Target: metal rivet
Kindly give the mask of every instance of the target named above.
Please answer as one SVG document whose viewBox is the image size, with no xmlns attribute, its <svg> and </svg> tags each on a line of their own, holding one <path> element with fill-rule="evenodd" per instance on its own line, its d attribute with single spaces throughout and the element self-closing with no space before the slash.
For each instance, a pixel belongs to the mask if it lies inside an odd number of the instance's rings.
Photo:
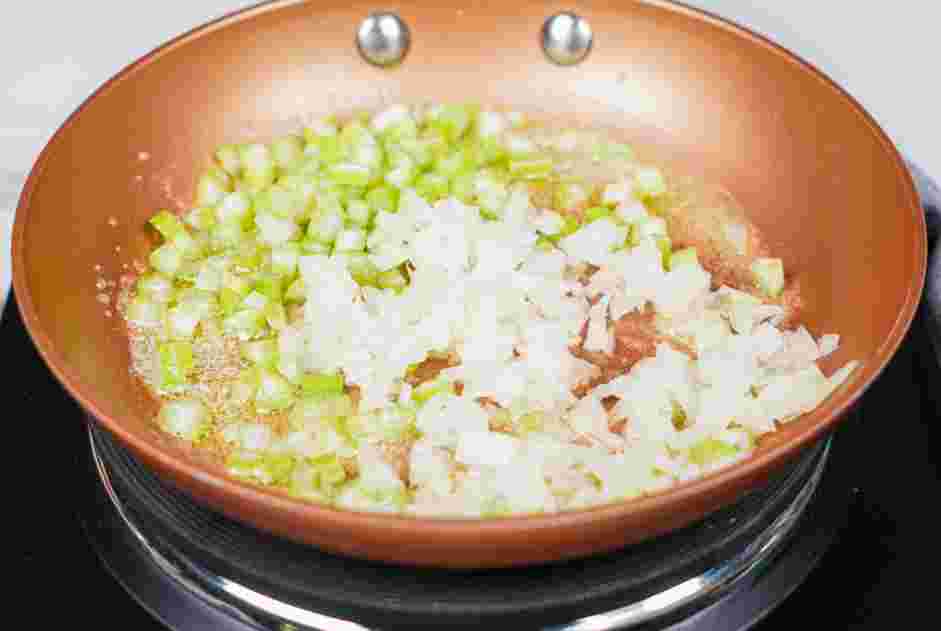
<svg viewBox="0 0 941 631">
<path fill-rule="evenodd" d="M 408 27 L 400 17 L 393 13 L 373 13 L 362 22 L 357 32 L 356 38 L 359 51 L 365 60 L 372 64 L 379 66 L 390 66 L 401 62 L 407 54 L 410 44 L 410 32 Z"/>
<path fill-rule="evenodd" d="M 541 33 L 542 47 L 547 57 L 556 64 L 563 65 L 574 65 L 583 60 L 591 50 L 593 38 L 591 27 L 585 19 L 571 12 L 561 12 L 550 17 L 544 22 Z"/>
</svg>

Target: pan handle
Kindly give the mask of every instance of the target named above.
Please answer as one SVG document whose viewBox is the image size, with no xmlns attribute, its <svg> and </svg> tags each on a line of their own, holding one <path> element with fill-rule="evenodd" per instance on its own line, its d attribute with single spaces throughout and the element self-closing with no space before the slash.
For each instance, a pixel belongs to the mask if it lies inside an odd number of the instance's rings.
<svg viewBox="0 0 941 631">
<path fill-rule="evenodd" d="M 367 62 L 380 67 L 389 67 L 397 65 L 403 61 L 408 52 L 411 42 L 411 34 L 408 25 L 394 12 L 377 12 L 371 14 L 362 21 L 356 33 L 356 44 L 361 55 Z M 579 63 L 587 57 L 591 50 L 593 42 L 593 33 L 590 25 L 584 18 L 572 12 L 564 11 L 550 16 L 543 24 L 540 35 L 541 46 L 547 58 L 552 62 L 561 66 L 571 66 Z"/>
</svg>

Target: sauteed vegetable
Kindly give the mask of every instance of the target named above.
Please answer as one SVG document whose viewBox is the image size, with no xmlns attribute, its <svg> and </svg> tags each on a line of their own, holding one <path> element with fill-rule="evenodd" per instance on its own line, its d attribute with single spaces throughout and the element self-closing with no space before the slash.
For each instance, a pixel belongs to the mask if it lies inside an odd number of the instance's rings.
<svg viewBox="0 0 941 631">
<path fill-rule="evenodd" d="M 122 299 L 134 370 L 163 402 L 157 421 L 164 430 L 219 455 L 233 475 L 295 496 L 351 509 L 433 516 L 483 517 L 574 509 L 639 496 L 746 457 L 760 436 L 814 408 L 854 370 L 855 361 L 826 377 L 815 362 L 837 349 L 837 335 L 814 336 L 798 325 L 783 261 L 743 247 L 735 267 L 702 250 L 676 220 L 684 212 L 664 171 L 637 159 L 630 147 L 604 131 L 560 129 L 528 121 L 518 114 L 452 104 L 396 107 L 342 121 L 330 118 L 268 144 L 252 143 L 219 147 L 214 164 L 200 179 L 195 207 L 181 216 L 161 210 L 149 222 L 162 242 L 150 255 L 150 268 Z"/>
</svg>

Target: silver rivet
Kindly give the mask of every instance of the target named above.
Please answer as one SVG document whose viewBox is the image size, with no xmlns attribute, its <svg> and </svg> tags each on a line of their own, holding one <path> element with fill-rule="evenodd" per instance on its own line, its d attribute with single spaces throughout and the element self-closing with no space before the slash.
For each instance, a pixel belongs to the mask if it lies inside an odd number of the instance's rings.
<svg viewBox="0 0 941 631">
<path fill-rule="evenodd" d="M 370 63 L 379 66 L 389 66 L 401 62 L 407 54 L 410 44 L 410 33 L 408 27 L 400 17 L 393 13 L 373 13 L 362 22 L 357 32 L 357 45 L 361 55 Z"/>
<path fill-rule="evenodd" d="M 545 21 L 541 32 L 542 46 L 547 57 L 556 64 L 563 65 L 573 65 L 583 60 L 591 50 L 593 38 L 591 27 L 585 19 L 571 12 L 562 12 L 552 16 Z"/>
</svg>

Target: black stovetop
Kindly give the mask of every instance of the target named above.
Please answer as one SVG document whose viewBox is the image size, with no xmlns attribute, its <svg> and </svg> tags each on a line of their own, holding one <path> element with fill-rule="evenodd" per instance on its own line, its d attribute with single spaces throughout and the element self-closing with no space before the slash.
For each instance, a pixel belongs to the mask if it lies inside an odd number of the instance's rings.
<svg viewBox="0 0 941 631">
<path fill-rule="evenodd" d="M 941 371 L 930 346 L 924 322 L 920 317 L 899 353 L 862 402 L 858 413 L 836 433 L 832 448 L 852 457 L 853 494 L 848 517 L 836 540 L 806 582 L 755 629 L 847 629 L 934 628 L 931 618 L 935 582 L 929 573 L 938 555 L 935 541 L 941 522 L 936 504 L 941 494 L 938 469 L 938 423 L 941 400 Z M 13 619 L 49 627 L 105 625 L 140 631 L 163 628 L 130 597 L 103 566 L 88 543 L 77 517 L 80 485 L 86 484 L 88 441 L 82 414 L 51 376 L 26 335 L 11 298 L 0 323 L 0 339 L 9 368 L 7 427 L 16 427 L 6 451 L 14 457 L 7 469 L 7 488 L 13 491 L 12 503 L 8 505 L 5 523 L 12 525 L 13 568 L 6 567 L 13 582 Z"/>
</svg>

